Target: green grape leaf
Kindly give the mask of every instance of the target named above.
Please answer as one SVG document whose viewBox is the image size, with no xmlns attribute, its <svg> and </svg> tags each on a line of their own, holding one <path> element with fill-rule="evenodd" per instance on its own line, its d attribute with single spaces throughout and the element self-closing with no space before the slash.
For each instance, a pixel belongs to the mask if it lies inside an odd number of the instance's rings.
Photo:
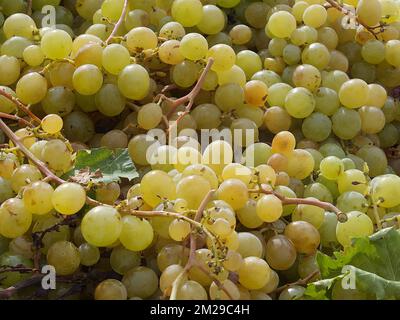
<svg viewBox="0 0 400 320">
<path fill-rule="evenodd" d="M 77 154 L 74 169 L 67 173 L 63 178 L 86 184 L 90 181 L 97 183 L 102 183 L 119 182 L 121 177 L 130 180 L 138 177 L 139 175 L 128 153 L 127 149 L 118 149 L 114 151 L 106 148 L 96 148 L 98 149 L 84 150 L 79 150 Z"/>
<path fill-rule="evenodd" d="M 306 296 L 312 299 L 323 299 L 329 297 L 329 290 L 335 282 L 347 275 L 342 272 L 347 265 L 347 271 L 352 272 L 355 278 L 357 289 L 365 293 L 369 296 L 373 296 L 377 299 L 400 299 L 400 232 L 392 228 L 388 228 L 380 231 L 369 237 L 354 239 L 352 246 L 348 248 L 343 252 L 336 252 L 330 257 L 322 253 L 318 253 L 317 258 L 317 262 L 320 268 L 322 280 L 309 284 L 306 291 Z"/>
</svg>

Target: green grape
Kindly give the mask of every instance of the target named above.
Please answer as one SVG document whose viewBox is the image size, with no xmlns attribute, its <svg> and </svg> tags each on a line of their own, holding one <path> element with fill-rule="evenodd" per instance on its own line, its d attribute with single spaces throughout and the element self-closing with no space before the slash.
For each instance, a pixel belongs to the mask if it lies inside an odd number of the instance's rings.
<svg viewBox="0 0 400 320">
<path fill-rule="evenodd" d="M 70 238 L 70 231 L 69 226 L 65 225 L 61 225 L 58 229 L 53 231 L 47 232 L 44 236 L 42 242 L 44 247 L 40 250 L 45 254 L 53 244 L 59 241 L 68 241 Z M 55 225 L 60 223 L 64 219 L 61 217 L 57 217 L 51 214 L 47 214 L 39 217 L 33 225 L 32 232 L 41 232 L 55 226 Z"/>
<path fill-rule="evenodd" d="M 352 211 L 366 212 L 368 208 L 368 202 L 363 195 L 359 193 L 354 191 L 349 191 L 351 192 L 346 192 L 342 194 L 338 197 L 336 206 L 337 206 L 339 210 L 346 213 Z"/>
<path fill-rule="evenodd" d="M 315 100 L 312 94 L 308 89 L 300 87 L 301 88 L 295 88 L 290 90 L 286 96 L 285 101 L 285 107 L 288 113 L 292 116 L 296 118 L 305 118 L 309 116 L 313 112 L 315 108 Z"/>
<path fill-rule="evenodd" d="M 381 176 L 376 177 L 372 180 L 370 184 L 371 186 L 371 190 L 372 198 L 375 203 L 379 202 L 379 206 L 386 208 L 394 207 L 400 204 L 398 191 L 398 187 L 400 184 L 400 179 L 398 176 L 391 174 L 386 174 Z"/>
<path fill-rule="evenodd" d="M 58 139 L 54 139 L 49 141 L 44 145 L 41 153 L 41 157 L 46 164 L 52 169 L 56 171 L 63 172 L 67 172 L 72 165 L 72 156 L 66 144 L 62 141 Z"/>
<path fill-rule="evenodd" d="M 266 31 L 270 32 L 276 37 L 281 38 L 285 38 L 290 37 L 291 33 L 296 29 L 296 20 L 293 15 L 288 12 L 284 11 L 279 11 L 272 14 L 269 18 L 268 22 L 266 26 Z"/>
<path fill-rule="evenodd" d="M 339 70 L 335 70 L 326 73 L 322 73 L 322 86 L 325 87 L 329 88 L 336 91 L 338 94 L 341 87 L 345 82 L 349 80 L 349 76 L 344 72 Z"/>
<path fill-rule="evenodd" d="M 398 55 L 400 48 L 400 41 L 396 39 L 395 40 L 391 40 L 386 43 L 385 48 L 385 58 L 387 62 L 391 65 L 395 67 L 399 67 L 400 65 L 400 58 L 399 60 Z"/>
<path fill-rule="evenodd" d="M 336 227 L 338 223 L 338 220 L 336 214 L 328 211 L 325 211 L 324 216 L 324 220 L 322 224 L 318 230 L 320 234 L 322 246 L 326 247 L 330 247 L 333 245 L 337 244 L 336 231 Z"/>
<path fill-rule="evenodd" d="M 23 57 L 23 52 L 27 47 L 32 45 L 33 43 L 32 41 L 22 37 L 15 36 L 7 40 L 1 45 L 1 49 L 0 51 L 1 55 L 13 56 L 17 58 L 22 59 Z"/>
<path fill-rule="evenodd" d="M 326 114 L 315 112 L 305 119 L 302 124 L 302 131 L 305 137 L 313 141 L 319 142 L 324 140 L 328 138 L 331 133 L 332 124 L 330 119 Z"/>
<path fill-rule="evenodd" d="M 180 51 L 183 56 L 187 59 L 194 61 L 200 60 L 206 56 L 208 51 L 208 44 L 206 39 L 201 35 L 197 33 L 189 33 L 182 38 L 180 42 Z"/>
<path fill-rule="evenodd" d="M 63 121 L 61 117 L 55 114 L 50 114 L 48 115 L 42 119 L 41 124 L 42 129 L 47 133 L 51 134 L 55 134 L 61 131 L 63 126 Z"/>
<path fill-rule="evenodd" d="M 212 104 L 201 104 L 196 107 L 191 113 L 192 117 L 193 117 L 197 124 L 198 129 L 210 129 L 219 127 L 219 126 L 221 122 L 221 112 L 216 105 Z"/>
<path fill-rule="evenodd" d="M 67 182 L 57 187 L 54 191 L 52 195 L 52 203 L 55 210 L 62 214 L 67 215 L 72 215 L 76 213 L 84 207 L 86 200 L 86 193 L 83 187 L 77 183 L 73 183 Z"/>
<path fill-rule="evenodd" d="M 331 156 L 335 156 L 341 159 L 342 159 L 347 156 L 346 155 L 341 147 L 341 146 L 336 143 L 330 142 L 326 142 L 328 143 L 324 143 L 319 149 L 319 152 L 325 157 Z"/>
<path fill-rule="evenodd" d="M 130 250 L 135 251 L 140 251 L 145 249 L 151 244 L 153 240 L 154 232 L 152 227 L 150 223 L 146 220 L 142 220 L 136 217 L 130 216 L 126 216 L 122 218 L 122 228 L 120 236 L 120 240 L 124 247 Z"/>
<path fill-rule="evenodd" d="M 354 110 L 351 110 L 347 108 L 341 107 L 333 114 L 332 119 L 332 129 L 335 134 L 340 138 L 344 140 L 349 140 L 354 138 L 358 134 L 361 129 L 362 125 L 361 117 L 360 117 L 359 113 Z"/>
<path fill-rule="evenodd" d="M 86 113 L 79 111 L 75 111 L 67 115 L 64 119 L 64 132 L 66 137 L 72 141 L 79 141 L 84 143 L 89 141 L 93 136 L 95 132 L 94 124 L 92 120 Z"/>
<path fill-rule="evenodd" d="M 258 201 L 257 203 L 256 210 L 258 217 L 262 220 L 266 222 L 273 222 L 279 219 L 281 216 L 283 212 L 282 202 L 276 196 L 272 195 L 263 195 Z"/>
<path fill-rule="evenodd" d="M 353 238 L 369 236 L 373 233 L 374 229 L 373 224 L 370 218 L 364 213 L 357 211 L 352 211 L 347 213 L 347 221 L 343 223 L 338 223 L 336 229 L 336 233 L 337 239 L 340 244 L 344 246 L 350 246 Z"/>
<path fill-rule="evenodd" d="M 162 111 L 161 107 L 157 104 L 153 103 L 149 103 L 141 107 L 138 113 L 138 123 L 141 128 L 148 130 L 155 128 L 161 121 L 162 119 Z"/>
<path fill-rule="evenodd" d="M 107 204 L 112 205 L 116 202 L 119 197 L 121 192 L 119 184 L 115 182 L 112 182 L 107 184 L 101 185 L 96 188 L 96 199 L 101 202 Z"/>
<path fill-rule="evenodd" d="M 23 199 L 26 210 L 33 214 L 43 215 L 49 213 L 53 208 L 51 201 L 54 190 L 50 184 L 40 181 L 38 181 L 31 184 L 24 188 L 23 193 Z"/>
<path fill-rule="evenodd" d="M 21 199 L 15 198 L 11 198 L 2 203 L 0 210 L 0 234 L 5 237 L 10 238 L 16 238 L 23 235 L 30 228 L 32 221 L 32 214 L 25 208 L 24 203 Z"/>
<path fill-rule="evenodd" d="M 322 27 L 321 26 L 326 22 L 327 18 L 327 10 L 322 5 L 318 4 L 313 4 L 311 5 L 305 9 L 302 18 L 303 20 L 305 25 L 316 28 Z"/>
<path fill-rule="evenodd" d="M 238 272 L 239 276 L 239 282 L 246 288 L 252 290 L 257 290 L 263 288 L 268 282 L 271 276 L 271 270 L 269 266 L 266 261 L 256 257 L 248 257 L 244 259 L 243 263 Z"/>
<path fill-rule="evenodd" d="M 363 106 L 367 102 L 368 96 L 368 86 L 366 82 L 360 79 L 353 79 L 345 82 L 340 88 L 339 93 L 339 97 L 340 101 L 345 107 L 350 108 L 357 108 Z"/>
<path fill-rule="evenodd" d="M 320 235 L 317 229 L 311 224 L 305 221 L 295 221 L 286 226 L 284 234 L 288 239 L 292 241 L 298 253 L 310 255 L 315 253 L 320 243 Z"/>
<path fill-rule="evenodd" d="M 129 270 L 128 272 L 123 275 L 122 281 L 127 291 L 128 297 L 139 297 L 143 299 L 148 298 L 157 290 L 158 286 L 158 278 L 155 272 L 151 269 L 143 266 L 139 266 Z"/>
<path fill-rule="evenodd" d="M 262 70 L 262 64 L 261 59 L 258 54 L 250 50 L 242 50 L 237 54 L 236 61 L 236 65 L 238 66 L 245 72 L 247 81 L 248 80 L 250 80 L 254 74 Z"/>
<path fill-rule="evenodd" d="M 195 281 L 190 280 L 185 282 L 184 282 L 182 286 L 178 289 L 177 295 L 177 299 L 182 300 L 206 300 L 207 298 L 207 293 L 205 289 L 199 283 Z"/>
<path fill-rule="evenodd" d="M 14 195 L 14 191 L 13 190 L 10 182 L 2 177 L 0 177 L 0 203 L 2 203 L 13 196 Z"/>
<path fill-rule="evenodd" d="M 24 266 L 28 268 L 32 267 L 33 265 L 31 260 L 19 255 L 8 252 L 4 252 L 0 257 L 0 265 L 5 266 L 15 267 L 20 266 Z M 6 287 L 10 287 L 23 280 L 28 278 L 29 274 L 25 275 L 19 272 L 2 272 L 2 278 L 0 282 L 2 286 Z"/>
<path fill-rule="evenodd" d="M 141 189 L 145 202 L 151 206 L 154 207 L 160 203 L 164 199 L 172 200 L 176 198 L 175 184 L 170 176 L 166 173 L 162 171 L 158 170 L 154 170 L 144 175 L 141 182 Z"/>
<path fill-rule="evenodd" d="M 316 103 L 315 110 L 324 114 L 328 116 L 332 116 L 338 109 L 340 105 L 338 94 L 332 89 L 323 87 L 319 87 L 321 88 L 318 88 L 314 95 L 315 101 Z"/>
<path fill-rule="evenodd" d="M 32 72 L 27 74 L 20 78 L 17 84 L 16 88 L 16 92 L 17 96 L 23 103 L 28 104 L 34 104 L 38 103 L 44 99 L 46 95 L 47 91 L 47 82 L 45 78 L 36 72 Z"/>
<path fill-rule="evenodd" d="M 177 0 L 173 2 L 171 9 L 171 14 L 174 20 L 181 24 L 185 27 L 192 27 L 196 25 L 201 22 L 203 15 L 203 8 L 202 3 L 198 0 Z"/>
<path fill-rule="evenodd" d="M 297 66 L 293 74 L 293 83 L 298 87 L 303 87 L 311 91 L 314 91 L 318 89 L 321 83 L 321 75 L 318 69 L 313 66 L 314 65 L 305 64 L 303 65 Z"/>
<path fill-rule="evenodd" d="M 99 247 L 109 246 L 117 241 L 121 233 L 122 228 L 122 224 L 120 215 L 117 210 L 112 207 L 104 206 L 99 206 L 92 209 L 86 213 L 82 220 L 81 227 L 81 231 L 84 238 L 89 244 Z"/>
<path fill-rule="evenodd" d="M 372 177 L 378 176 L 384 174 L 388 164 L 388 161 L 386 155 L 383 150 L 377 147 L 373 146 L 365 146 L 360 148 L 356 155 L 362 159 L 367 163 L 369 170 L 368 174 Z"/>
<path fill-rule="evenodd" d="M 397 144 L 399 137 L 399 132 L 396 126 L 390 123 L 386 124 L 382 131 L 378 133 L 378 135 L 380 143 L 381 148 L 387 148 L 392 147 Z"/>
<path fill-rule="evenodd" d="M 112 21 L 117 21 L 120 17 L 122 13 L 124 4 L 124 0 L 106 0 L 102 3 L 101 8 L 101 12 L 103 16 L 111 20 Z"/>
<path fill-rule="evenodd" d="M 320 43 L 312 43 L 303 50 L 302 55 L 302 61 L 303 63 L 312 65 L 317 68 L 321 70 L 325 69 L 328 65 L 330 61 L 331 56 L 329 51 L 326 47 L 326 46 Z"/>
<path fill-rule="evenodd" d="M 172 286 L 173 283 L 176 279 L 181 273 L 183 269 L 183 267 L 179 265 L 175 264 L 168 266 L 162 273 L 160 277 L 160 281 L 159 283 L 160 289 L 163 293 L 168 294 L 170 293 Z M 185 282 L 188 279 L 184 277 Z"/>
<path fill-rule="evenodd" d="M 263 245 L 259 238 L 255 235 L 251 233 L 247 232 L 239 232 L 238 235 L 239 245 L 239 249 L 238 247 L 237 251 L 243 258 L 250 257 L 256 257 L 260 258 L 264 255 L 263 250 L 264 250 Z"/>
<path fill-rule="evenodd" d="M 24 187 L 28 185 L 30 183 L 32 183 L 36 181 L 41 180 L 42 176 L 40 171 L 34 166 L 33 165 L 25 164 L 27 165 L 22 165 L 14 170 L 11 176 L 2 176 L 5 178 L 9 177 L 11 181 L 12 189 L 17 193 Z"/>
<path fill-rule="evenodd" d="M 384 106 L 388 98 L 386 89 L 380 85 L 378 84 L 369 84 L 368 86 L 369 90 L 369 94 L 368 98 L 367 105 L 372 106 L 374 106 L 382 109 Z"/>
<path fill-rule="evenodd" d="M 300 47 L 297 46 L 292 44 L 287 44 L 283 50 L 283 54 L 282 57 L 286 64 L 290 65 L 294 65 L 298 63 L 301 59 L 301 51 Z"/>
<path fill-rule="evenodd" d="M 298 205 L 292 215 L 292 221 L 305 221 L 311 224 L 316 228 L 319 229 L 323 223 L 324 219 L 324 209 L 321 208 L 316 206 L 310 205 Z M 312 198 L 306 198 L 306 199 L 319 201 L 317 200 L 319 199 Z"/>
<path fill-rule="evenodd" d="M 97 300 L 127 300 L 127 290 L 122 282 L 119 281 L 115 279 L 106 279 L 97 285 L 97 286 L 94 293 L 94 299 Z"/>
<path fill-rule="evenodd" d="M 71 53 L 72 49 L 72 39 L 70 35 L 66 32 L 62 30 L 53 30 L 45 33 L 41 40 L 41 47 L 42 51 L 47 58 L 54 60 L 66 58 Z"/>
<path fill-rule="evenodd" d="M 183 88 L 187 88 L 193 85 L 197 80 L 199 75 L 200 67 L 196 64 L 193 62 L 189 60 L 184 60 L 173 67 L 172 74 L 172 78 L 175 83 L 179 86 Z"/>
<path fill-rule="evenodd" d="M 89 64 L 94 65 L 101 69 L 102 65 L 102 58 L 103 48 L 100 44 L 96 43 L 88 43 L 81 47 L 77 53 L 76 54 L 74 59 L 76 68 L 77 67 Z"/>
<path fill-rule="evenodd" d="M 232 208 L 236 210 L 240 209 L 244 207 L 247 201 L 249 196 L 248 197 L 247 185 L 240 180 L 236 179 L 229 179 L 222 182 L 218 189 L 217 193 L 218 195 L 218 199 L 222 200 L 228 203 Z"/>
<path fill-rule="evenodd" d="M 384 128 L 385 122 L 385 116 L 382 110 L 376 107 L 370 106 L 362 106 L 358 111 L 359 114 L 361 119 L 361 128 L 364 133 L 370 134 L 374 134 L 379 132 Z"/>
<path fill-rule="evenodd" d="M 190 234 L 191 230 L 191 226 L 189 222 L 182 220 L 178 219 L 174 219 L 169 225 L 169 234 L 172 239 L 176 241 L 182 241 Z"/>
<path fill-rule="evenodd" d="M 75 66 L 67 62 L 58 62 L 53 64 L 51 68 L 49 69 L 48 74 L 51 84 L 55 87 L 60 86 L 64 86 L 70 89 L 73 89 L 73 85 L 72 81 L 73 75 L 75 71 Z"/>
<path fill-rule="evenodd" d="M 333 197 L 331 191 L 324 184 L 317 182 L 313 182 L 315 183 L 310 184 L 305 187 L 303 196 L 306 197 L 312 197 L 316 198 L 321 201 L 328 202 L 333 202 Z M 332 180 L 327 180 L 330 181 Z"/>
<path fill-rule="evenodd" d="M 210 286 L 209 291 L 210 299 L 213 300 L 239 300 L 240 296 L 240 293 L 238 288 L 237 285 L 230 280 L 226 280 L 222 281 L 222 285 L 224 289 L 221 289 L 221 287 L 217 285 L 215 281 L 214 280 Z M 228 291 L 229 295 L 225 292 Z"/>
<path fill-rule="evenodd" d="M 217 44 L 213 46 L 209 49 L 207 57 L 213 59 L 214 61 L 213 66 L 212 64 L 211 69 L 217 72 L 225 71 L 231 68 L 235 65 L 236 59 L 236 55 L 233 49 L 228 45 L 221 43 L 222 44 Z"/>
<path fill-rule="evenodd" d="M 3 27 L 3 31 L 7 39 L 8 39 L 14 36 L 18 36 L 23 37 L 29 39 L 33 39 L 36 29 L 36 25 L 33 19 L 27 15 L 22 13 L 16 13 L 9 16 L 4 22 Z"/>
<path fill-rule="evenodd" d="M 230 111 L 234 109 L 240 105 L 245 99 L 243 87 L 242 89 L 239 84 L 233 83 L 228 83 L 218 87 L 215 93 L 215 103 L 221 110 L 225 112 Z"/>
<path fill-rule="evenodd" d="M 367 26 L 375 26 L 380 23 L 379 22 L 381 18 L 382 14 L 382 10 L 380 2 L 377 0 L 360 0 L 358 3 L 356 10 L 356 13 L 359 19 L 364 22 Z"/>
<path fill-rule="evenodd" d="M 338 44 L 339 40 L 338 34 L 337 33 L 334 28 L 328 27 L 322 27 L 318 29 L 318 42 L 322 43 L 323 44 L 330 50 L 335 50 Z"/>
<path fill-rule="evenodd" d="M 322 175 L 326 178 L 332 180 L 337 180 L 340 174 L 344 173 L 344 165 L 342 161 L 338 158 L 334 156 L 328 156 L 321 161 L 320 166 L 320 170 Z"/>
<path fill-rule="evenodd" d="M 139 100 L 144 98 L 148 94 L 150 86 L 150 78 L 148 73 L 146 69 L 140 65 L 136 64 L 132 64 L 125 67 L 121 72 L 118 77 L 118 87 L 123 95 L 127 98 L 135 100 Z"/>
<path fill-rule="evenodd" d="M 71 89 L 61 86 L 56 86 L 49 89 L 47 93 L 42 102 L 42 106 L 44 111 L 48 114 L 56 114 L 61 116 L 65 116 L 71 113 L 75 105 L 75 96 Z"/>
<path fill-rule="evenodd" d="M 275 134 L 279 133 L 281 131 L 289 130 L 292 121 L 290 116 L 286 110 L 281 106 L 282 107 L 275 107 L 277 106 L 268 108 L 263 117 L 264 123 L 268 130 Z M 289 90 L 290 92 L 290 88 L 288 88 Z M 286 97 L 282 97 L 283 99 Z"/>
<path fill-rule="evenodd" d="M 292 285 L 282 291 L 279 296 L 278 300 L 296 300 L 301 299 L 304 294 L 305 288 L 301 286 L 297 285 Z"/>
<path fill-rule="evenodd" d="M 169 266 L 175 264 L 183 264 L 187 261 L 188 255 L 188 250 L 182 246 L 180 245 L 175 244 L 171 244 L 163 247 L 159 252 L 157 258 L 157 264 L 161 272 L 162 272 Z"/>
<path fill-rule="evenodd" d="M 146 27 L 150 25 L 150 17 L 148 13 L 144 10 L 140 9 L 135 9 L 129 12 L 128 12 L 125 18 L 125 27 L 128 31 L 134 29 L 132 28 L 141 27 Z"/>
<path fill-rule="evenodd" d="M 158 41 L 156 34 L 150 29 L 146 27 L 136 27 L 129 31 L 126 36 L 126 42 L 128 49 L 132 52 L 138 52 L 149 49 L 154 49 L 157 47 Z"/>
<path fill-rule="evenodd" d="M 294 263 L 296 259 L 297 255 L 296 250 L 292 242 L 286 237 L 282 235 L 277 235 L 270 238 L 267 243 L 266 248 L 266 260 L 271 267 L 276 270 L 286 270 L 290 268 Z M 270 281 L 272 280 L 273 274 L 271 271 L 271 276 Z"/>
<path fill-rule="evenodd" d="M 151 156 L 154 152 L 161 144 L 151 136 L 145 135 L 137 135 L 130 140 L 128 146 L 128 151 L 132 160 L 137 164 L 144 166 L 149 164 L 151 160 Z"/>
<path fill-rule="evenodd" d="M 31 66 L 35 67 L 41 65 L 43 62 L 45 57 L 40 47 L 36 45 L 33 45 L 26 47 L 23 52 L 23 58 L 26 63 Z"/>
<path fill-rule="evenodd" d="M 197 209 L 204 197 L 208 194 L 211 189 L 211 186 L 207 179 L 198 175 L 191 175 L 193 176 L 188 176 L 181 179 L 178 183 L 176 187 L 176 196 L 187 201 L 187 205 L 189 209 Z M 192 191 L 196 190 L 196 192 Z"/>
<path fill-rule="evenodd" d="M 8 114 L 13 112 L 14 111 L 16 107 L 14 103 L 7 98 L 1 95 L 0 96 L 0 112 L 8 113 Z M 16 97 L 16 93 L 11 89 L 7 87 L 3 86 L 0 86 L 0 90 L 10 95 L 11 96 Z"/>
<path fill-rule="evenodd" d="M 385 45 L 380 41 L 373 39 L 368 41 L 363 45 L 361 52 L 363 59 L 367 62 L 371 64 L 378 64 L 382 62 L 385 58 Z"/>
<path fill-rule="evenodd" d="M 234 26 L 229 33 L 230 36 L 232 40 L 232 43 L 236 45 L 243 45 L 247 43 L 251 40 L 252 36 L 252 32 L 251 28 L 246 25 L 240 24 L 235 26 Z"/>
<path fill-rule="evenodd" d="M 161 61 L 167 64 L 174 65 L 176 65 L 184 61 L 184 57 L 181 52 L 180 49 L 180 42 L 177 40 L 169 40 L 165 42 L 159 47 L 158 54 L 158 55 Z"/>
<path fill-rule="evenodd" d="M 292 154 L 288 158 L 288 168 L 287 172 L 290 177 L 302 180 L 309 176 L 313 172 L 315 163 L 312 155 L 308 151 L 300 149 L 295 149 Z"/>
<path fill-rule="evenodd" d="M 353 160 L 349 158 L 343 158 L 342 161 L 344 166 L 344 170 L 355 169 L 356 169 L 356 166 Z"/>
<path fill-rule="evenodd" d="M 77 247 L 72 243 L 68 241 L 60 241 L 53 244 L 49 249 L 47 253 L 47 262 L 55 268 L 57 274 L 62 275 L 69 275 L 74 273 L 79 268 L 80 262 L 80 253 Z"/>
<path fill-rule="evenodd" d="M 103 1 L 101 0 L 77 0 L 75 6 L 75 8 L 80 16 L 85 19 L 87 20 L 91 20 L 95 12 L 99 9 L 100 9 Z"/>
<path fill-rule="evenodd" d="M 254 143 L 254 141 L 258 141 L 259 139 L 259 133 L 257 125 L 251 120 L 244 118 L 240 118 L 232 121 L 230 128 L 232 132 L 236 139 L 238 139 L 237 143 L 241 145 L 242 146 L 246 147 Z"/>
<path fill-rule="evenodd" d="M 85 266 L 92 266 L 94 265 L 99 261 L 100 257 L 100 252 L 98 248 L 87 243 L 83 243 L 78 248 L 80 256 L 80 263 Z"/>
<path fill-rule="evenodd" d="M 268 47 L 269 54 L 273 56 L 274 57 L 278 57 L 283 55 L 284 48 L 285 48 L 288 43 L 287 42 L 285 39 L 275 38 L 274 38 L 269 42 Z"/>
<path fill-rule="evenodd" d="M 141 262 L 141 258 L 140 253 L 128 250 L 122 246 L 117 247 L 113 248 L 110 258 L 110 263 L 113 270 L 118 273 L 122 275 L 126 273 L 131 269 L 139 266 Z"/>
<path fill-rule="evenodd" d="M 265 222 L 259 218 L 256 211 L 257 203 L 254 199 L 249 199 L 244 207 L 238 210 L 236 210 L 238 220 L 239 220 L 241 224 L 247 228 L 254 229 L 259 227 Z"/>
<path fill-rule="evenodd" d="M 167 39 L 181 39 L 186 33 L 185 29 L 184 28 L 180 23 L 175 21 L 172 21 L 165 24 L 165 25 L 161 27 L 159 34 L 160 37 L 163 37 Z"/>
<path fill-rule="evenodd" d="M 101 72 L 97 66 L 91 64 L 87 64 L 78 67 L 75 71 L 73 75 L 73 84 L 74 88 L 79 94 L 86 95 L 92 95 L 96 93 L 101 89 L 103 82 L 103 76 Z"/>
<path fill-rule="evenodd" d="M 359 170 L 355 169 L 349 169 L 351 170 L 347 170 L 340 175 L 337 181 L 338 183 L 338 188 L 340 193 L 343 193 L 347 191 L 355 191 L 360 193 L 363 194 L 366 192 L 367 186 L 366 178 L 363 172 Z"/>
<path fill-rule="evenodd" d="M 109 117 L 113 117 L 119 115 L 125 108 L 126 100 L 124 96 L 122 96 L 116 84 L 104 84 L 100 90 L 96 93 L 95 98 L 95 103 L 98 110 L 103 114 Z"/>
</svg>

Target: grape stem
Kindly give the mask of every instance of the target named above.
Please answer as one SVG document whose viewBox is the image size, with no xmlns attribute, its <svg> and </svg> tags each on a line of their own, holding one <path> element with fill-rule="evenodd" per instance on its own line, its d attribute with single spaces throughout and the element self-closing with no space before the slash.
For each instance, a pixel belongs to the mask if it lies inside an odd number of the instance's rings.
<svg viewBox="0 0 400 320">
<path fill-rule="evenodd" d="M 0 95 L 1 95 L 13 102 L 18 108 L 26 114 L 29 115 L 30 118 L 39 124 L 41 123 L 41 120 L 34 114 L 30 111 L 28 107 L 24 104 L 17 98 L 9 94 L 2 90 L 0 90 Z"/>
<path fill-rule="evenodd" d="M 18 116 L 1 112 L 0 113 L 0 118 L 3 118 L 13 120 L 20 122 L 25 125 L 30 127 L 34 127 L 31 123 L 26 120 L 25 119 Z"/>
<path fill-rule="evenodd" d="M 106 45 L 108 45 L 111 40 L 113 39 L 116 34 L 118 30 L 122 24 L 126 15 L 128 6 L 128 0 L 125 0 L 124 2 L 123 9 L 121 15 L 119 19 L 115 25 L 109 37 L 106 39 L 105 44 Z"/>
<path fill-rule="evenodd" d="M 5 265 L 0 267 L 0 274 L 2 273 L 11 272 L 28 273 L 37 272 L 38 270 L 38 269 L 26 267 L 22 265 L 13 266 L 9 266 Z"/>
<path fill-rule="evenodd" d="M 300 279 L 295 282 L 284 285 L 274 290 L 273 293 L 279 293 L 291 286 L 297 285 L 304 286 L 311 282 L 314 277 L 320 274 L 320 272 L 319 270 L 315 270 L 315 271 L 309 274 L 309 275 L 302 279 Z"/>
<path fill-rule="evenodd" d="M 214 58 L 209 58 L 207 63 L 195 86 L 193 88 L 188 94 L 178 99 L 174 100 L 162 94 L 159 95 L 154 99 L 162 101 L 165 100 L 171 105 L 171 109 L 167 115 L 169 119 L 171 116 L 179 106 L 187 103 L 185 110 L 179 117 L 176 121 L 177 122 L 190 112 L 191 108 L 193 107 L 194 101 L 197 96 L 201 90 L 204 83 L 206 77 L 212 66 L 214 62 Z M 170 86 L 166 86 L 162 92 L 165 92 L 165 89 L 169 91 Z"/>
<path fill-rule="evenodd" d="M 354 17 L 356 21 L 359 25 L 361 25 L 367 30 L 377 39 L 378 39 L 377 34 L 379 34 L 380 33 L 375 31 L 376 29 L 380 29 L 384 26 L 380 24 L 380 25 L 373 27 L 371 27 L 362 22 L 356 14 L 350 10 L 344 7 L 336 1 L 334 0 L 326 0 L 326 1 L 330 6 L 347 15 L 350 16 Z"/>
<path fill-rule="evenodd" d="M 0 299 L 7 299 L 11 298 L 13 294 L 14 294 L 19 290 L 36 284 L 40 282 L 45 275 L 46 274 L 36 274 L 32 276 L 32 277 L 22 281 L 8 288 L 1 291 L 0 292 Z"/>
<path fill-rule="evenodd" d="M 27 15 L 31 16 L 32 14 L 32 0 L 27 0 Z"/>
<path fill-rule="evenodd" d="M 21 141 L 10 128 L 6 125 L 2 119 L 0 119 L 0 128 L 19 149 L 23 153 L 33 162 L 44 175 L 50 178 L 57 183 L 60 184 L 64 183 L 65 181 L 57 176 L 49 169 L 47 167 L 43 162 L 35 157 L 25 146 Z M 0 93 L 2 92 L 0 89 Z"/>
<path fill-rule="evenodd" d="M 260 188 L 262 189 L 250 189 L 248 193 L 261 193 L 269 195 L 273 195 L 277 197 L 281 201 L 283 205 L 299 205 L 299 204 L 316 206 L 328 211 L 332 212 L 336 214 L 339 222 L 343 222 L 347 221 L 347 215 L 342 212 L 335 206 L 333 204 L 315 199 L 290 198 L 284 196 L 274 191 L 267 190 Z"/>
</svg>

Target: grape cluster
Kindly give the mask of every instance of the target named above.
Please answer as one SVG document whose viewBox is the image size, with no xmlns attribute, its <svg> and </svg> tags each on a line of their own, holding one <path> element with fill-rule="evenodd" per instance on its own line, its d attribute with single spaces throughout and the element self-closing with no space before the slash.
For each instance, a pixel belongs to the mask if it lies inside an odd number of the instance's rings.
<svg viewBox="0 0 400 320">
<path fill-rule="evenodd" d="M 353 238 L 369 236 L 383 227 L 399 227 L 400 219 L 400 108 L 396 91 L 400 83 L 400 6 L 396 0 L 297 0 L 29 0 L 0 0 L 0 298 L 38 298 L 31 286 L 15 291 L 12 286 L 27 279 L 46 265 L 54 266 L 58 278 L 64 279 L 46 298 L 114 300 L 138 299 L 237 300 L 306 299 L 304 285 L 320 278 L 316 255 L 318 251 L 328 253 L 351 246 Z M 113 150 L 126 149 L 141 176 L 135 180 L 104 183 L 63 178 L 74 167 L 78 151 L 101 147 Z M 373 298 L 358 290 L 345 291 L 335 284 L 331 299 L 356 299 Z M 198 134 L 212 130 L 231 133 L 236 138 L 203 141 Z M 56 24 L 48 27 L 42 7 L 52 5 Z M 94 283 L 81 285 L 79 293 L 73 290 L 74 278 Z M 165 133 L 165 142 L 154 135 L 155 131 Z"/>
</svg>

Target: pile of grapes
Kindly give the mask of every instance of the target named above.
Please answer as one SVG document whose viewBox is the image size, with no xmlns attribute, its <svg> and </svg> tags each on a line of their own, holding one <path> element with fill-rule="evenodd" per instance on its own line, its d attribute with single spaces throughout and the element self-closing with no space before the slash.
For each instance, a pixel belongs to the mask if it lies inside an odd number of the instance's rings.
<svg viewBox="0 0 400 320">
<path fill-rule="evenodd" d="M 399 228 L 400 216 L 400 91 L 400 2 L 394 0 L 63 0 L 0 0 L 0 299 L 79 299 L 116 300 L 137 299 L 235 300 L 308 299 L 306 286 L 321 279 L 319 254 L 331 256 L 351 249 L 355 238 L 367 238 L 383 228 Z M 338 280 L 329 291 L 330 299 L 375 299 L 374 292 L 343 288 Z M 105 171 L 93 166 L 97 155 L 109 151 L 116 156 L 106 159 L 108 168 L 119 167 L 105 178 Z M 47 288 L 49 274 L 42 270 L 54 271 L 56 288 Z M 77 164 L 85 153 L 86 165 Z M 124 177 L 127 165 L 132 177 Z M 125 153 L 129 161 L 119 162 Z"/>
</svg>

